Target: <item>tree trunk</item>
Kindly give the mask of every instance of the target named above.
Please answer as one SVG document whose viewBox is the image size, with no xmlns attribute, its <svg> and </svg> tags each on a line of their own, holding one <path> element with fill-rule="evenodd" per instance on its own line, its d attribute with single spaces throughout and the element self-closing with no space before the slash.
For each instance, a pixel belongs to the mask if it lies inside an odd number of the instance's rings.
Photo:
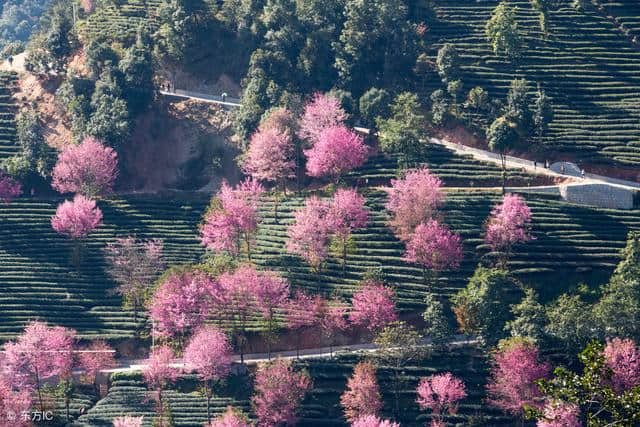
<svg viewBox="0 0 640 427">
<path fill-rule="evenodd" d="M 278 195 L 274 193 L 274 220 L 277 225 L 278 221 L 278 206 L 279 202 L 278 199 Z"/>
<path fill-rule="evenodd" d="M 499 155 L 501 156 L 502 170 L 502 192 L 503 196 L 505 194 L 506 180 L 506 156 L 503 152 Z"/>
<path fill-rule="evenodd" d="M 206 382 L 205 383 L 205 387 L 207 387 L 206 393 L 206 401 L 207 417 L 209 423 L 211 421 L 210 402 L 213 393 L 212 390 L 212 386 Z"/>
<path fill-rule="evenodd" d="M 346 238 L 343 242 L 342 261 L 343 277 L 346 276 L 346 272 L 347 254 L 347 245 Z"/>
</svg>

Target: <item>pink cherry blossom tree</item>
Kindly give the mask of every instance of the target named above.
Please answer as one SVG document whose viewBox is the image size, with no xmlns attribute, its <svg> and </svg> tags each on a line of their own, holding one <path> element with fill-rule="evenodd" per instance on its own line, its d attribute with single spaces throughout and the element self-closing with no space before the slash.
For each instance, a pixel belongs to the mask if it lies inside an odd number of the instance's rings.
<svg viewBox="0 0 640 427">
<path fill-rule="evenodd" d="M 408 262 L 417 264 L 422 268 L 425 286 L 429 284 L 428 271 L 432 272 L 431 282 L 435 282 L 437 273 L 444 270 L 458 268 L 463 257 L 463 250 L 460 237 L 456 234 L 450 231 L 446 226 L 439 223 L 435 220 L 430 220 L 425 224 L 421 224 L 417 226 L 412 237 L 408 241 L 406 246 L 405 259 Z"/>
<path fill-rule="evenodd" d="M 87 197 L 92 198 L 98 195 L 110 195 L 113 191 L 113 187 L 118 171 L 118 165 L 117 154 L 112 148 L 104 146 L 99 140 L 87 136 L 80 145 L 69 145 L 61 152 L 52 173 L 52 185 L 55 190 L 61 193 L 79 193 Z"/>
<path fill-rule="evenodd" d="M 164 268 L 163 251 L 164 244 L 162 240 L 137 241 L 133 236 L 123 238 L 107 243 L 105 250 L 105 258 L 107 262 L 107 270 L 109 274 L 118 284 L 117 293 L 123 296 L 126 306 L 134 309 L 134 321 L 137 325 L 138 312 L 143 306 L 149 295 L 153 282 Z"/>
<path fill-rule="evenodd" d="M 218 300 L 220 291 L 219 284 L 203 272 L 184 269 L 171 272 L 164 278 L 152 297 L 149 308 L 149 313 L 154 323 L 153 334 L 162 338 L 175 339 L 179 342 L 183 342 L 184 338 L 192 331 L 203 325 Z"/>
<path fill-rule="evenodd" d="M 118 417 L 113 420 L 113 427 L 142 427 L 143 417 L 122 416 L 124 417 Z"/>
<path fill-rule="evenodd" d="M 223 273 L 218 279 L 220 287 L 221 301 L 217 308 L 219 314 L 231 323 L 233 330 L 233 334 L 237 343 L 236 345 L 241 357 L 241 362 L 244 363 L 244 352 L 246 341 L 246 333 L 249 320 L 257 310 L 257 305 L 255 291 L 257 284 L 257 274 L 254 268 L 246 266 L 241 266 L 236 271 Z"/>
<path fill-rule="evenodd" d="M 339 332 L 344 331 L 348 328 L 347 315 L 348 317 L 348 307 L 344 302 L 336 298 L 329 300 L 324 300 L 319 309 L 319 326 L 322 333 L 329 341 L 331 357 L 333 354 L 333 346 L 335 343 L 335 338 Z"/>
<path fill-rule="evenodd" d="M 248 178 L 233 189 L 225 181 L 216 197 L 212 201 L 211 206 L 207 212 L 200 230 L 202 244 L 208 249 L 214 251 L 226 251 L 235 256 L 239 254 L 243 245 L 250 262 L 252 254 L 251 249 L 259 221 L 258 210 L 259 201 L 264 189 L 257 181 Z"/>
<path fill-rule="evenodd" d="M 305 205 L 294 214 L 295 220 L 294 224 L 289 227 L 288 232 L 289 239 L 286 245 L 286 249 L 290 252 L 298 255 L 305 259 L 315 273 L 319 273 L 327 256 L 330 235 L 331 231 L 330 212 L 330 205 L 326 202 L 315 196 L 311 196 L 305 201 Z"/>
<path fill-rule="evenodd" d="M 266 333 L 268 352 L 269 359 L 271 355 L 271 344 L 275 337 L 276 323 L 275 324 L 276 310 L 284 308 L 289 294 L 289 283 L 283 278 L 274 272 L 270 271 L 255 271 L 255 275 L 253 280 L 255 293 L 256 306 L 260 312 L 267 326 Z"/>
<path fill-rule="evenodd" d="M 582 424 L 580 420 L 580 410 L 578 406 L 574 404 L 557 401 L 552 401 L 545 404 L 542 414 L 542 418 L 538 420 L 536 427 L 582 427 Z"/>
<path fill-rule="evenodd" d="M 335 182 L 339 182 L 342 175 L 364 164 L 368 156 L 368 149 L 363 140 L 359 135 L 343 126 L 335 126 L 324 129 L 320 134 L 317 140 L 310 149 L 304 151 L 307 161 L 307 175 L 314 177 L 331 177 Z"/>
<path fill-rule="evenodd" d="M 438 374 L 427 377 L 421 379 L 417 389 L 418 396 L 417 401 L 421 409 L 430 409 L 434 416 L 431 425 L 434 427 L 444 422 L 443 415 L 447 413 L 452 415 L 457 413 L 458 406 L 458 402 L 467 396 L 464 383 L 459 379 L 448 373 Z"/>
<path fill-rule="evenodd" d="M 612 370 L 611 384 L 614 390 L 619 393 L 640 385 L 640 351 L 635 342 L 631 339 L 625 339 L 616 338 L 607 341 L 604 351 L 605 365 Z"/>
<path fill-rule="evenodd" d="M 211 420 L 210 403 L 213 394 L 213 389 L 214 383 L 223 379 L 228 376 L 231 371 L 232 360 L 232 349 L 224 332 L 217 328 L 212 326 L 204 326 L 197 331 L 190 339 L 184 351 L 183 358 L 185 364 L 188 370 L 195 371 L 203 382 L 207 405 L 207 412 L 208 420 Z"/>
<path fill-rule="evenodd" d="M 163 420 L 165 411 L 162 391 L 166 386 L 176 381 L 179 375 L 178 370 L 172 366 L 174 359 L 174 352 L 167 346 L 161 346 L 153 349 L 148 359 L 146 368 L 143 371 L 143 377 L 149 389 L 153 391 L 155 395 L 157 404 L 157 412 L 160 418 L 160 425 L 164 425 Z"/>
<path fill-rule="evenodd" d="M 15 198 L 22 194 L 22 188 L 21 184 L 10 177 L 0 170 L 0 201 L 7 203 L 11 202 Z"/>
<path fill-rule="evenodd" d="M 550 364 L 539 361 L 539 350 L 533 343 L 525 339 L 514 338 L 502 343 L 494 355 L 489 380 L 487 386 L 488 400 L 490 404 L 514 415 L 523 415 L 525 405 L 536 408 L 542 408 L 541 395 L 539 387 L 535 384 L 536 380 L 548 377 L 550 370 Z"/>
<path fill-rule="evenodd" d="M 239 411 L 230 406 L 229 406 L 223 415 L 215 419 L 204 427 L 251 427 L 252 425 L 248 420 L 246 416 Z"/>
<path fill-rule="evenodd" d="M 417 226 L 422 223 L 426 223 L 435 217 L 438 209 L 444 202 L 445 196 L 442 190 L 442 181 L 436 176 L 431 174 L 427 167 L 408 171 L 402 179 L 396 180 L 391 180 L 391 186 L 388 190 L 388 200 L 385 206 L 391 213 L 392 217 L 389 223 L 395 234 L 401 240 L 409 240 Z"/>
<path fill-rule="evenodd" d="M 370 415 L 377 415 L 382 408 L 381 396 L 377 380 L 375 375 L 376 367 L 370 362 L 361 362 L 354 366 L 353 375 L 347 380 L 347 390 L 341 395 L 341 404 L 344 409 L 346 419 L 351 423 L 363 416 Z"/>
<path fill-rule="evenodd" d="M 115 352 L 112 347 L 105 342 L 99 340 L 93 342 L 78 353 L 77 356 L 79 366 L 84 372 L 84 377 L 87 382 L 93 385 L 96 394 L 98 394 L 97 376 L 101 370 L 110 369 L 116 367 Z"/>
<path fill-rule="evenodd" d="M 494 207 L 487 221 L 486 229 L 485 242 L 495 252 L 500 252 L 502 255 L 500 259 L 502 266 L 506 265 L 507 260 L 511 254 L 513 245 L 530 241 L 534 239 L 531 233 L 531 211 L 522 197 L 512 194 L 508 194 L 503 197 L 502 203 Z"/>
<path fill-rule="evenodd" d="M 297 410 L 305 395 L 312 387 L 312 382 L 307 372 L 295 372 L 290 361 L 279 359 L 272 362 L 259 365 L 255 375 L 255 393 L 251 400 L 258 419 L 258 427 L 270 427 L 282 424 L 290 425 L 295 424 Z"/>
<path fill-rule="evenodd" d="M 397 316 L 393 299 L 395 295 L 392 289 L 376 282 L 369 281 L 362 284 L 359 290 L 354 293 L 352 299 L 352 308 L 348 319 L 355 325 L 363 327 L 373 332 L 381 329 L 390 322 L 397 320 Z"/>
<path fill-rule="evenodd" d="M 5 343 L 4 352 L 3 367 L 8 379 L 12 381 L 11 387 L 21 390 L 35 391 L 38 397 L 39 407 L 41 411 L 45 410 L 42 392 L 43 380 L 52 381 L 64 377 L 70 373 L 73 365 L 73 350 L 76 334 L 75 330 L 59 327 L 49 327 L 43 322 L 33 322 L 26 326 L 24 333 L 13 342 Z"/>
<path fill-rule="evenodd" d="M 293 297 L 287 301 L 285 309 L 285 318 L 288 328 L 296 333 L 296 353 L 299 358 L 299 352 L 301 335 L 303 331 L 318 325 L 320 318 L 320 313 L 324 300 L 320 297 L 311 295 L 299 290 L 294 293 Z"/>
<path fill-rule="evenodd" d="M 366 415 L 359 418 L 352 423 L 350 427 L 400 427 L 400 424 L 387 420 L 379 418 L 375 415 Z"/>
<path fill-rule="evenodd" d="M 6 379 L 3 375 L 0 375 L 0 427 L 28 427 L 31 423 L 22 419 L 22 414 L 30 410 L 32 403 L 31 393 L 27 390 L 15 391 L 11 384 L 11 381 Z"/>
<path fill-rule="evenodd" d="M 72 201 L 68 200 L 59 205 L 54 216 L 52 217 L 51 222 L 53 229 L 60 234 L 77 241 L 81 240 L 102 224 L 102 212 L 96 205 L 95 201 L 88 199 L 81 195 L 76 195 Z"/>
<path fill-rule="evenodd" d="M 343 124 L 347 117 L 346 113 L 342 108 L 338 99 L 325 94 L 315 93 L 312 98 L 305 106 L 303 114 L 299 122 L 299 137 L 304 140 L 314 143 L 318 140 L 320 135 L 326 128 L 333 127 Z"/>
<path fill-rule="evenodd" d="M 357 229 L 366 227 L 368 220 L 368 212 L 365 206 L 365 198 L 359 194 L 355 189 L 338 189 L 335 193 L 331 202 L 329 215 L 330 227 L 333 234 L 333 240 L 342 256 L 343 275 L 346 271 L 347 255 L 350 249 L 353 245 L 352 237 L 352 232 Z"/>
</svg>

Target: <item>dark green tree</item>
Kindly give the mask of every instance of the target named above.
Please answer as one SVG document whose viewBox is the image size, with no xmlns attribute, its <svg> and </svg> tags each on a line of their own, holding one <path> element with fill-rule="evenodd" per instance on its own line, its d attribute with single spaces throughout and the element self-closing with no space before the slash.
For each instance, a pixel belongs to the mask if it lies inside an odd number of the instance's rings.
<svg viewBox="0 0 640 427">
<path fill-rule="evenodd" d="M 516 10 L 508 5 L 507 1 L 502 1 L 495 9 L 491 17 L 485 27 L 485 36 L 495 55 L 503 55 L 509 58 L 515 58 L 520 57 L 523 43 L 519 33 L 516 18 Z"/>
<path fill-rule="evenodd" d="M 382 150 L 388 153 L 394 153 L 398 155 L 400 166 L 404 168 L 419 161 L 420 155 L 422 154 L 426 136 L 425 123 L 425 119 L 421 111 L 421 106 L 416 95 L 409 92 L 405 92 L 398 95 L 390 107 L 391 111 L 391 117 L 387 119 L 379 118 L 375 121 L 379 130 L 380 146 Z"/>
<path fill-rule="evenodd" d="M 119 64 L 120 73 L 122 73 L 125 86 L 124 94 L 124 98 L 127 102 L 130 112 L 135 115 L 145 110 L 153 98 L 155 89 L 153 79 L 154 72 L 151 51 L 151 44 L 147 35 L 142 28 L 138 33 L 136 43 L 128 49 Z"/>
<path fill-rule="evenodd" d="M 517 125 L 517 130 L 521 135 L 525 136 L 532 130 L 533 124 L 532 112 L 529 106 L 530 104 L 530 98 L 528 94 L 528 82 L 524 79 L 514 79 L 511 83 L 507 96 L 507 100 L 505 108 L 505 116 Z"/>
<path fill-rule="evenodd" d="M 449 107 L 449 100 L 443 90 L 437 89 L 430 95 L 431 105 L 431 120 L 434 125 L 439 126 L 445 123 L 448 117 Z"/>
<path fill-rule="evenodd" d="M 550 99 L 546 94 L 539 84 L 534 103 L 533 116 L 533 124 L 538 138 L 542 138 L 548 129 L 550 121 L 553 121 L 554 113 L 552 103 Z"/>
<path fill-rule="evenodd" d="M 460 76 L 460 58 L 457 50 L 453 44 L 449 43 L 445 43 L 439 50 L 437 54 L 436 61 L 437 69 L 442 81 L 446 84 L 451 81 L 458 80 Z"/>
<path fill-rule="evenodd" d="M 538 297 L 535 291 L 531 289 L 526 289 L 524 298 L 517 304 L 511 306 L 511 312 L 514 318 L 505 324 L 505 330 L 513 337 L 528 338 L 539 345 L 544 339 L 547 320 L 545 309 L 543 305 L 539 302 Z"/>
<path fill-rule="evenodd" d="M 485 345 L 493 345 L 505 336 L 504 330 L 506 322 L 512 319 L 512 315 L 509 306 L 521 300 L 523 293 L 520 282 L 518 281 L 505 270 L 493 268 L 478 267 L 465 288 L 461 290 L 452 297 L 453 308 L 460 330 L 465 333 L 476 335 L 481 338 Z"/>
<path fill-rule="evenodd" d="M 594 337 L 595 329 L 590 305 L 582 299 L 580 295 L 570 295 L 566 294 L 561 296 L 553 302 L 547 307 L 546 312 L 548 323 L 546 327 L 546 333 L 564 345 L 568 351 L 574 352 L 586 345 L 590 339 Z"/>
<path fill-rule="evenodd" d="M 500 155 L 502 167 L 502 192 L 505 193 L 506 181 L 506 152 L 515 147 L 519 139 L 516 129 L 516 125 L 507 118 L 505 117 L 500 117 L 491 124 L 487 132 L 488 146 L 491 151 L 499 153 Z"/>
<path fill-rule="evenodd" d="M 117 149 L 129 138 L 131 129 L 130 116 L 126 103 L 123 99 L 107 94 L 92 98 L 91 104 L 93 112 L 87 124 L 86 129 L 87 134 L 102 140 L 108 145 Z"/>
<path fill-rule="evenodd" d="M 383 119 L 388 117 L 390 110 L 389 105 L 391 101 L 389 93 L 384 89 L 374 88 L 370 88 L 359 98 L 359 111 L 365 125 L 371 128 L 375 127 L 376 120 L 379 116 Z"/>
<path fill-rule="evenodd" d="M 424 333 L 426 337 L 431 339 L 435 347 L 443 347 L 451 338 L 455 331 L 446 315 L 444 304 L 432 293 L 428 293 L 425 298 L 425 309 L 423 313 L 423 319 L 425 323 Z"/>
</svg>

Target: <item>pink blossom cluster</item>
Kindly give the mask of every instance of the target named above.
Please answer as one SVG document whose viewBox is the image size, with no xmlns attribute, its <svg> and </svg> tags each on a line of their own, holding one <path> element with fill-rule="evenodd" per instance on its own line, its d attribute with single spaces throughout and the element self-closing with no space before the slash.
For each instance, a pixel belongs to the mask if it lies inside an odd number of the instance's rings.
<svg viewBox="0 0 640 427">
<path fill-rule="evenodd" d="M 327 176 L 336 179 L 340 178 L 342 174 L 362 165 L 366 161 L 368 154 L 368 149 L 362 138 L 354 132 L 341 125 L 326 128 L 319 135 L 317 139 L 311 148 L 303 151 L 308 160 L 306 166 L 308 175 L 314 177 L 322 177 Z"/>
<path fill-rule="evenodd" d="M 435 416 L 432 424 L 432 427 L 443 421 L 441 416 L 448 413 L 452 415 L 457 413 L 458 405 L 459 401 L 465 398 L 467 395 L 464 383 L 459 379 L 453 376 L 449 371 L 442 374 L 438 374 L 427 377 L 421 379 L 417 389 L 418 398 L 417 402 L 422 409 L 430 409 Z"/>
<path fill-rule="evenodd" d="M 0 171 L 0 200 L 6 203 L 8 203 L 14 199 L 22 194 L 22 188 L 21 184 L 5 174 L 4 172 Z"/>
<path fill-rule="evenodd" d="M 517 195 L 508 194 L 503 197 L 503 201 L 493 209 L 488 220 L 485 238 L 485 242 L 495 251 L 508 251 L 513 244 L 527 242 L 534 239 L 530 234 L 531 228 L 531 212 L 523 198 Z"/>
<path fill-rule="evenodd" d="M 193 334 L 184 350 L 183 359 L 187 370 L 196 371 L 203 381 L 217 381 L 226 377 L 230 373 L 233 360 L 232 355 L 233 354 L 231 346 L 225 333 L 221 330 L 212 326 L 203 326 Z"/>
<path fill-rule="evenodd" d="M 239 254 L 242 242 L 250 246 L 253 234 L 257 231 L 258 219 L 258 203 L 264 189 L 256 180 L 248 179 L 240 183 L 236 188 L 232 188 L 224 182 L 214 201 L 219 203 L 210 209 L 205 216 L 204 222 L 201 228 L 201 240 L 203 245 L 212 251 L 227 251 L 234 255 Z"/>
<path fill-rule="evenodd" d="M 454 269 L 458 267 L 463 257 L 463 250 L 460 237 L 456 234 L 450 231 L 446 226 L 442 225 L 435 220 L 430 220 L 425 224 L 418 225 L 414 231 L 413 235 L 407 243 L 405 258 L 408 262 L 415 263 L 423 267 L 436 271 L 440 271 L 448 269 Z"/>
<path fill-rule="evenodd" d="M 122 417 L 118 417 L 113 420 L 113 427 L 142 427 L 143 417 L 124 416 Z"/>
<path fill-rule="evenodd" d="M 374 415 L 367 415 L 362 417 L 361 417 L 354 421 L 351 425 L 351 427 L 400 427 L 400 424 L 393 422 L 389 420 L 382 419 Z"/>
<path fill-rule="evenodd" d="M 230 406 L 229 406 L 223 415 L 207 424 L 205 427 L 251 427 L 252 424 L 249 423 L 246 418 L 240 414 Z"/>
<path fill-rule="evenodd" d="M 52 217 L 51 222 L 52 226 L 55 231 L 72 239 L 78 240 L 84 238 L 102 223 L 102 211 L 96 206 L 96 202 L 81 195 L 76 195 L 72 201 L 68 200 L 59 205 L 54 216 Z"/>
<path fill-rule="evenodd" d="M 563 402 L 552 401 L 546 404 L 542 411 L 543 418 L 538 420 L 537 427 L 582 427 L 582 424 L 580 420 L 580 411 L 578 405 Z"/>
<path fill-rule="evenodd" d="M 377 415 L 382 408 L 381 395 L 375 373 L 376 368 L 371 362 L 360 362 L 354 368 L 353 375 L 347 380 L 347 389 L 342 395 L 340 400 L 346 417 L 349 422 L 353 422 L 362 417 L 368 415 Z"/>
<path fill-rule="evenodd" d="M 349 315 L 349 319 L 354 325 L 363 327 L 371 331 L 375 331 L 381 329 L 388 323 L 396 320 L 397 316 L 393 299 L 395 295 L 392 289 L 376 282 L 365 282 L 360 289 L 353 294 L 351 311 Z"/>
<path fill-rule="evenodd" d="M 282 181 L 295 176 L 296 163 L 294 159 L 295 147 L 292 136 L 289 130 L 283 127 L 278 118 L 272 116 L 281 114 L 290 115 L 285 109 L 282 113 L 277 110 L 272 113 L 269 119 L 262 123 L 258 130 L 251 137 L 247 151 L 243 159 L 242 165 L 244 172 L 251 176 L 256 180 L 272 182 Z"/>
<path fill-rule="evenodd" d="M 338 126 L 344 123 L 347 117 L 346 113 L 342 108 L 338 99 L 328 95 L 320 93 L 315 93 L 312 98 L 305 106 L 303 114 L 299 121 L 299 125 L 300 129 L 298 134 L 301 139 L 307 140 L 313 143 L 318 140 L 320 136 L 325 129 Z"/>
<path fill-rule="evenodd" d="M 616 338 L 608 340 L 604 350 L 605 363 L 612 371 L 611 384 L 614 390 L 619 393 L 640 385 L 640 350 L 632 339 L 625 339 Z"/>
</svg>

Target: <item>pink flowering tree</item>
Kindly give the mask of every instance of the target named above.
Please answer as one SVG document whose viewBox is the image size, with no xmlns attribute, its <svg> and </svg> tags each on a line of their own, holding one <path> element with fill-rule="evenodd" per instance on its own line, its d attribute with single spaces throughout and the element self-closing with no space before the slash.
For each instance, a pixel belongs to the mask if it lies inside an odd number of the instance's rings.
<svg viewBox="0 0 640 427">
<path fill-rule="evenodd" d="M 306 140 L 313 144 L 319 139 L 321 133 L 327 128 L 338 126 L 343 124 L 347 117 L 346 113 L 342 108 L 338 99 L 325 94 L 316 93 L 310 101 L 305 106 L 303 114 L 299 122 L 299 130 L 298 134 L 301 139 Z"/>
<path fill-rule="evenodd" d="M 525 405 L 534 408 L 542 408 L 542 394 L 538 386 L 535 382 L 541 379 L 547 378 L 550 372 L 550 364 L 539 361 L 539 350 L 533 343 L 525 339 L 513 338 L 501 343 L 494 355 L 489 380 L 487 385 L 488 403 L 516 416 L 523 416 Z"/>
<path fill-rule="evenodd" d="M 251 261 L 253 240 L 257 231 L 259 218 L 258 213 L 259 201 L 264 189 L 257 181 L 249 179 L 239 184 L 236 188 L 231 188 L 225 181 L 216 197 L 212 201 L 211 205 L 205 216 L 200 230 L 202 243 L 207 249 L 218 252 L 225 251 L 234 256 L 238 255 L 244 246 L 249 261 Z"/>
<path fill-rule="evenodd" d="M 24 390 L 16 391 L 12 386 L 12 381 L 4 377 L 4 375 L 0 375 L 0 427 L 26 427 L 32 424 L 28 421 L 22 419 L 22 413 L 27 412 L 31 409 L 32 401 L 32 397 L 29 390 Z"/>
<path fill-rule="evenodd" d="M 285 307 L 289 294 L 289 283 L 283 278 L 274 272 L 268 271 L 258 271 L 254 270 L 255 274 L 253 279 L 255 295 L 256 305 L 262 316 L 267 328 L 265 332 L 268 350 L 269 359 L 271 355 L 271 344 L 275 337 L 276 326 L 276 311 Z"/>
<path fill-rule="evenodd" d="M 219 290 L 219 284 L 204 273 L 199 271 L 190 271 L 185 269 L 171 272 L 166 275 L 156 290 L 150 302 L 149 313 L 154 323 L 152 334 L 158 337 L 168 339 L 175 339 L 180 343 L 194 330 L 203 325 L 218 300 Z"/>
<path fill-rule="evenodd" d="M 368 212 L 365 206 L 365 198 L 359 194 L 355 189 L 338 189 L 335 193 L 331 202 L 329 215 L 330 227 L 333 235 L 332 240 L 342 258 L 343 274 L 346 272 L 347 254 L 354 246 L 352 238 L 352 232 L 357 229 L 363 228 L 367 225 L 368 219 Z"/>
<path fill-rule="evenodd" d="M 7 203 L 11 202 L 15 198 L 22 194 L 22 188 L 21 184 L 10 177 L 0 170 L 0 201 Z"/>
<path fill-rule="evenodd" d="M 557 401 L 549 401 L 544 407 L 542 411 L 542 416 L 538 420 L 536 427 L 582 427 L 582 423 L 580 420 L 580 410 L 578 406 L 574 404 Z"/>
<path fill-rule="evenodd" d="M 315 196 L 311 196 L 305 202 L 305 206 L 294 213 L 295 221 L 288 229 L 288 240 L 285 248 L 290 252 L 298 255 L 307 261 L 314 273 L 320 273 L 323 264 L 327 257 L 331 230 L 330 211 L 330 205 L 324 201 Z"/>
<path fill-rule="evenodd" d="M 195 333 L 190 339 L 184 351 L 183 358 L 185 364 L 188 370 L 196 372 L 202 381 L 207 403 L 207 416 L 209 421 L 211 419 L 210 402 L 213 395 L 213 388 L 215 383 L 227 377 L 231 371 L 232 360 L 232 349 L 224 332 L 217 328 L 212 326 L 204 326 Z"/>
<path fill-rule="evenodd" d="M 78 267 L 82 259 L 82 242 L 88 235 L 102 224 L 102 212 L 96 205 L 95 201 L 88 199 L 81 195 L 76 195 L 72 201 L 67 200 L 58 206 L 55 214 L 51 219 L 52 228 L 58 233 L 71 239 L 74 243 L 72 255 L 72 262 Z"/>
<path fill-rule="evenodd" d="M 41 411 L 45 410 L 42 387 L 44 381 L 59 381 L 70 375 L 73 364 L 73 349 L 76 337 L 76 331 L 62 327 L 49 327 L 43 322 L 33 322 L 26 326 L 24 333 L 13 342 L 5 343 L 4 350 L 3 368 L 14 389 L 32 391 L 36 393 Z"/>
<path fill-rule="evenodd" d="M 508 194 L 503 197 L 502 202 L 493 209 L 487 221 L 485 239 L 485 243 L 489 245 L 492 251 L 501 253 L 500 263 L 505 266 L 515 244 L 528 242 L 534 239 L 531 233 L 531 211 L 522 197 L 512 194 Z"/>
<path fill-rule="evenodd" d="M 374 415 L 366 415 L 359 418 L 352 423 L 350 427 L 400 427 L 400 424 L 393 422 L 389 420 L 382 419 Z"/>
<path fill-rule="evenodd" d="M 435 282 L 437 273 L 444 270 L 458 268 L 463 257 L 463 249 L 460 237 L 456 234 L 450 231 L 446 226 L 439 223 L 435 220 L 430 220 L 425 224 L 421 224 L 417 226 L 412 237 L 408 241 L 406 246 L 405 261 L 416 264 L 422 268 L 425 285 Z M 429 280 L 428 274 L 429 270 L 431 273 L 431 280 Z"/>
<path fill-rule="evenodd" d="M 285 309 L 285 319 L 287 324 L 287 328 L 295 332 L 296 336 L 296 354 L 299 358 L 299 352 L 301 336 L 302 332 L 319 324 L 321 308 L 325 301 L 320 297 L 311 295 L 299 290 L 294 293 L 293 297 L 287 301 Z"/>
<path fill-rule="evenodd" d="M 611 371 L 611 385 L 616 393 L 621 393 L 632 388 L 640 385 L 640 351 L 633 340 L 625 339 L 615 338 L 611 340 L 608 340 L 603 352 L 605 364 Z"/>
<path fill-rule="evenodd" d="M 351 299 L 351 313 L 349 313 L 349 319 L 354 325 L 362 327 L 372 332 L 377 331 L 385 327 L 387 323 L 392 322 L 398 318 L 396 311 L 396 305 L 393 299 L 395 294 L 391 288 L 387 287 L 380 283 L 368 281 L 362 284 L 360 288 L 353 295 Z"/>
<path fill-rule="evenodd" d="M 270 427 L 283 424 L 288 425 L 295 424 L 297 410 L 305 395 L 312 387 L 312 382 L 307 372 L 295 372 L 290 361 L 279 359 L 272 362 L 259 365 L 255 375 L 255 393 L 251 400 L 258 419 L 258 427 Z"/>
<path fill-rule="evenodd" d="M 438 209 L 444 202 L 445 196 L 442 190 L 442 181 L 436 176 L 431 174 L 427 168 L 423 168 L 408 171 L 402 179 L 396 180 L 391 180 L 391 186 L 388 190 L 388 200 L 385 206 L 390 212 L 392 217 L 389 223 L 395 234 L 401 240 L 409 240 L 417 226 L 422 223 L 426 223 L 435 217 Z"/>
<path fill-rule="evenodd" d="M 142 427 L 143 417 L 122 416 L 124 417 L 118 417 L 113 420 L 113 427 Z"/>
<path fill-rule="evenodd" d="M 304 151 L 307 161 L 307 175 L 314 177 L 331 177 L 335 182 L 339 182 L 342 175 L 364 164 L 368 156 L 368 149 L 363 140 L 359 135 L 343 126 L 335 126 L 324 129 L 320 134 L 317 140 L 310 149 Z"/>
<path fill-rule="evenodd" d="M 109 274 L 118 284 L 116 291 L 124 298 L 125 307 L 131 307 L 134 311 L 134 321 L 137 325 L 138 313 L 149 296 L 153 282 L 165 267 L 163 256 L 163 249 L 164 245 L 162 240 L 138 241 L 132 236 L 120 238 L 108 243 L 105 249 L 105 258 L 107 262 L 107 270 Z"/>
<path fill-rule="evenodd" d="M 324 300 L 322 305 L 319 308 L 319 326 L 322 333 L 329 342 L 330 350 L 330 355 L 333 356 L 333 347 L 335 343 L 335 339 L 338 334 L 339 333 L 348 329 L 348 321 L 347 323 L 348 309 L 347 304 L 336 298 L 329 300 Z"/>
<path fill-rule="evenodd" d="M 377 415 L 382 408 L 381 396 L 377 380 L 375 375 L 376 367 L 370 362 L 361 362 L 354 366 L 353 375 L 347 380 L 347 389 L 341 396 L 341 404 L 344 409 L 346 419 L 351 423 L 363 416 L 370 415 Z"/>
<path fill-rule="evenodd" d="M 457 413 L 458 406 L 458 402 L 466 397 L 467 393 L 463 382 L 448 372 L 442 374 L 438 374 L 427 377 L 421 379 L 417 389 L 417 402 L 422 410 L 428 409 L 432 411 L 433 417 L 431 425 L 434 427 L 444 423 L 443 414 L 447 414 L 453 415 Z"/>
<path fill-rule="evenodd" d="M 285 127 L 276 119 L 266 119 L 250 139 L 249 146 L 243 158 L 242 165 L 242 170 L 256 180 L 270 182 L 280 186 L 282 191 L 286 194 L 286 180 L 296 176 L 296 163 L 295 159 L 296 149 L 290 129 Z M 279 197 L 278 192 L 274 190 L 274 207 L 276 222 L 277 218 Z M 273 114 L 283 114 L 275 110 Z"/>
<path fill-rule="evenodd" d="M 118 168 L 117 154 L 112 148 L 104 146 L 99 140 L 88 136 L 80 145 L 70 145 L 61 152 L 52 173 L 52 188 L 61 193 L 78 193 L 90 198 L 100 195 L 108 195 L 112 193 L 115 180 L 117 176 Z"/>
<path fill-rule="evenodd" d="M 98 389 L 97 378 L 100 370 L 111 369 L 116 366 L 115 355 L 115 350 L 109 345 L 105 341 L 93 341 L 93 342 L 77 353 L 78 365 L 82 369 L 85 380 L 94 387 L 96 394 L 98 394 Z"/>
<path fill-rule="evenodd" d="M 236 341 L 236 347 L 240 354 L 242 363 L 244 363 L 244 355 L 245 345 L 247 341 L 246 335 L 249 319 L 254 315 L 257 310 L 257 305 L 255 292 L 257 285 L 257 274 L 254 268 L 246 266 L 242 266 L 235 271 L 223 273 L 218 279 L 220 287 L 221 302 L 216 309 L 221 317 L 225 319 L 232 325 L 233 335 Z"/>
<path fill-rule="evenodd" d="M 244 414 L 230 406 L 229 406 L 223 415 L 215 419 L 206 425 L 205 427 L 251 427 L 252 425 Z"/>
<path fill-rule="evenodd" d="M 157 404 L 157 412 L 159 415 L 160 426 L 165 424 L 163 419 L 165 411 L 162 391 L 170 384 L 175 382 L 179 375 L 179 371 L 172 366 L 174 359 L 174 352 L 167 346 L 161 346 L 153 349 L 147 361 L 147 365 L 143 372 L 143 377 L 149 389 L 154 392 Z"/>
</svg>

